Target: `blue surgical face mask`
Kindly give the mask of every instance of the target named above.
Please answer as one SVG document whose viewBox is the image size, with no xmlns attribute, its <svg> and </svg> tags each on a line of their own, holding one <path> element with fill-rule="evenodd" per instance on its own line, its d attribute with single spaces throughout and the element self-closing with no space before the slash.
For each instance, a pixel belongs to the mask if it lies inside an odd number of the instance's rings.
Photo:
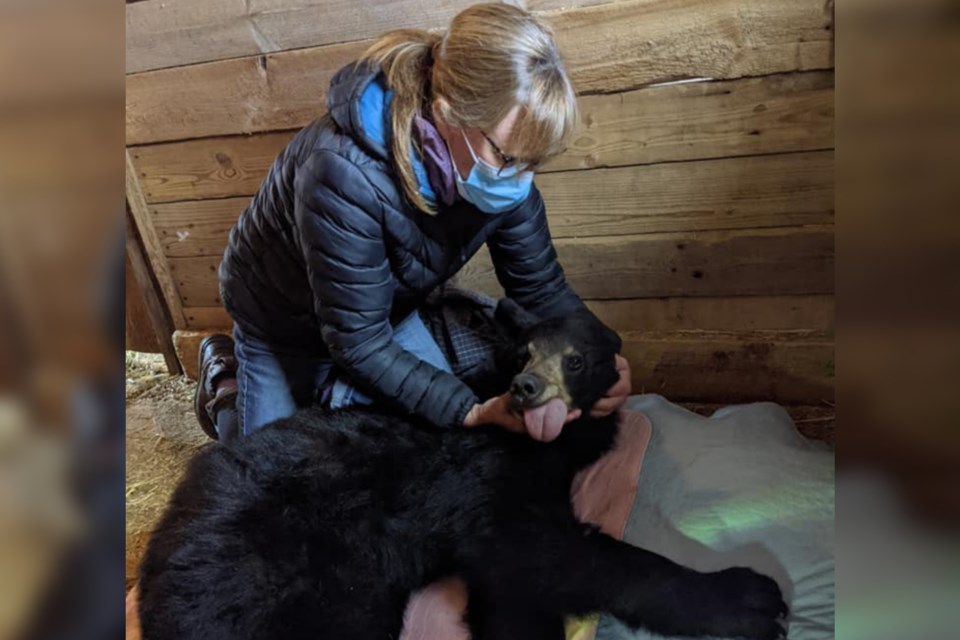
<svg viewBox="0 0 960 640">
<path fill-rule="evenodd" d="M 512 209 L 522 203 L 529 195 L 534 175 L 533 171 L 528 170 L 526 165 L 504 167 L 500 170 L 479 158 L 473 149 L 462 127 L 460 131 L 474 162 L 473 166 L 467 178 L 463 179 L 459 171 L 454 167 L 454 174 L 457 190 L 462 198 L 487 214 L 495 214 Z"/>
</svg>

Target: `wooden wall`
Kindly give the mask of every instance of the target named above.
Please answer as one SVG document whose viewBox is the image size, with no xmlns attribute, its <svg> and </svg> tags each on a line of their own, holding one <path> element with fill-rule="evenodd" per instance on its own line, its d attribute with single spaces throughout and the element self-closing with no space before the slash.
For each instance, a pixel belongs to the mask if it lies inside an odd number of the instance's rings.
<svg viewBox="0 0 960 640">
<path fill-rule="evenodd" d="M 585 124 L 568 153 L 551 163 L 538 178 L 561 260 L 573 286 L 597 312 L 624 335 L 637 391 L 658 391 L 678 400 L 723 401 L 770 398 L 784 403 L 829 401 L 833 394 L 834 128 L 833 15 L 824 0 L 539 0 L 527 4 L 551 21 L 581 99 Z M 127 92 L 128 200 L 191 370 L 196 335 L 230 326 L 218 295 L 216 269 L 231 225 L 261 181 L 272 159 L 295 132 L 322 112 L 324 93 L 332 73 L 363 51 L 380 31 L 405 26 L 440 28 L 470 2 L 407 0 L 147 0 L 127 6 Z M 482 251 L 461 274 L 461 283 L 496 293 L 489 257 Z"/>
<path fill-rule="evenodd" d="M 154 353 L 161 353 L 161 345 L 153 325 L 147 309 L 144 292 L 134 275 L 130 255 L 127 253 L 125 260 L 125 346 L 127 350 Z"/>
</svg>

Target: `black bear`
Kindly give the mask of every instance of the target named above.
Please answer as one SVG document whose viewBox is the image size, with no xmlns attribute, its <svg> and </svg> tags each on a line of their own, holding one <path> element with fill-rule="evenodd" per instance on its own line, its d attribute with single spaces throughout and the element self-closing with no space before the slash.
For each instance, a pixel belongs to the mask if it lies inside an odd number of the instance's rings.
<svg viewBox="0 0 960 640">
<path fill-rule="evenodd" d="M 618 429 L 618 417 L 592 418 L 587 410 L 549 443 L 493 427 L 442 431 L 407 417 L 361 408 L 331 411 L 313 407 L 244 438 L 234 451 L 219 446 L 202 452 L 193 461 L 150 541 L 141 570 L 139 607 L 145 640 L 398 639 L 409 594 L 446 575 L 460 575 L 468 585 L 469 602 L 466 620 L 474 640 L 562 640 L 564 615 L 607 611 L 631 625 L 667 635 L 738 637 L 763 640 L 782 637 L 786 606 L 775 581 L 743 567 L 702 574 L 649 552 L 618 541 L 575 519 L 568 495 L 574 475 L 613 447 Z M 570 408 L 588 408 L 615 382 L 620 339 L 588 312 L 537 323 L 507 300 L 496 311 L 510 336 L 500 365 L 507 371 L 500 378 L 521 406 L 536 406 L 560 396 Z"/>
</svg>

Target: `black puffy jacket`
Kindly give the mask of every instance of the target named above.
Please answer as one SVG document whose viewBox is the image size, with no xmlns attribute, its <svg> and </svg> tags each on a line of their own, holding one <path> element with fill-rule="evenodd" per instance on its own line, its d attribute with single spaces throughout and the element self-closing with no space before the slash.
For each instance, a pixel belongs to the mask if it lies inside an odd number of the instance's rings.
<svg viewBox="0 0 960 640">
<path fill-rule="evenodd" d="M 260 188 L 231 231 L 219 273 L 221 295 L 226 308 L 243 331 L 266 342 L 332 358 L 358 386 L 440 426 L 460 425 L 477 397 L 462 382 L 415 357 L 392 340 L 391 325 L 415 310 L 431 290 L 454 275 L 486 241 L 489 246 L 498 279 L 509 297 L 540 317 L 560 315 L 583 305 L 566 283 L 550 238 L 543 202 L 536 188 L 522 205 L 511 211 L 491 216 L 462 201 L 433 215 L 424 214 L 405 200 L 386 148 L 365 136 L 359 122 L 358 98 L 376 73 L 350 64 L 334 76 L 327 97 L 328 113 L 301 130 L 277 157 Z"/>
</svg>

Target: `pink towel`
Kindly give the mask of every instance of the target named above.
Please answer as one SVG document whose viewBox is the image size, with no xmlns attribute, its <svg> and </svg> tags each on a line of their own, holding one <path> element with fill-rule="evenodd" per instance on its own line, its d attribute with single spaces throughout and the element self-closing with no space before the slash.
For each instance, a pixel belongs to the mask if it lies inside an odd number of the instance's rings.
<svg viewBox="0 0 960 640">
<path fill-rule="evenodd" d="M 576 476 L 572 489 L 572 498 L 575 512 L 580 519 L 597 525 L 606 533 L 618 539 L 622 538 L 635 496 L 643 460 L 650 438 L 651 426 L 646 416 L 638 412 L 624 411 L 618 441 L 614 449 L 593 465 Z M 465 586 L 459 579 L 449 578 L 430 585 L 412 597 L 404 616 L 404 628 L 400 640 L 469 640 L 469 634 L 462 621 L 467 599 Z"/>
</svg>

